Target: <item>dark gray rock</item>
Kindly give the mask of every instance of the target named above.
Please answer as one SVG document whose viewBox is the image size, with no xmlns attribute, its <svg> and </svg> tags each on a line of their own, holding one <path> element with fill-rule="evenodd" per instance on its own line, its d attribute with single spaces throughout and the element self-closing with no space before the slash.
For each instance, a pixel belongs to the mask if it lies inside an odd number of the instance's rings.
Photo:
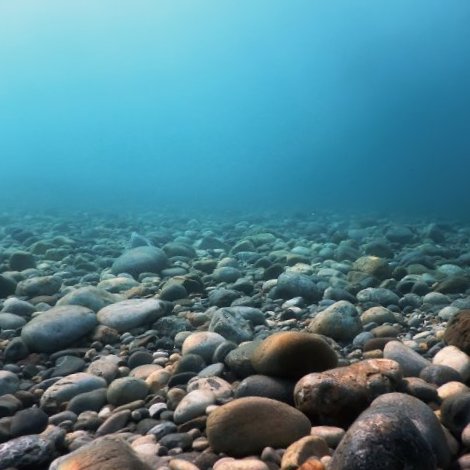
<svg viewBox="0 0 470 470">
<path fill-rule="evenodd" d="M 253 336 L 253 329 L 251 324 L 242 314 L 239 307 L 232 308 L 224 308 L 216 310 L 213 315 L 208 329 L 209 331 L 218 333 L 226 339 L 233 342 L 238 343 L 251 340 Z"/>
<path fill-rule="evenodd" d="M 17 412 L 13 417 L 11 422 L 10 431 L 12 436 L 16 437 L 29 434 L 39 434 L 48 426 L 48 416 L 44 411 L 39 408 L 29 408 Z"/>
<path fill-rule="evenodd" d="M 318 300 L 321 298 L 322 294 L 312 279 L 304 274 L 292 273 L 283 273 L 278 277 L 277 284 L 274 289 L 272 296 L 276 298 L 288 299 L 296 297 L 303 297 L 305 300 L 313 302 Z"/>
<path fill-rule="evenodd" d="M 78 288 L 73 290 L 60 299 L 59 300 L 56 305 L 58 306 L 65 305 L 79 305 L 87 307 L 95 312 L 97 312 L 104 307 L 122 299 L 123 298 L 118 295 L 113 294 L 103 289 L 92 286 Z"/>
<path fill-rule="evenodd" d="M 264 375 L 251 375 L 240 382 L 234 392 L 234 397 L 238 398 L 250 396 L 256 396 L 268 398 L 284 402 L 291 405 L 294 405 L 293 396 L 295 382 L 290 380 L 277 378 Z"/>
<path fill-rule="evenodd" d="M 22 271 L 27 269 L 36 267 L 36 262 L 34 256 L 30 253 L 23 251 L 18 251 L 13 253 L 10 257 L 9 264 L 11 271 Z"/>
<path fill-rule="evenodd" d="M 5 360 L 7 363 L 11 362 L 15 362 L 25 358 L 29 355 L 29 350 L 25 342 L 19 337 L 15 337 L 10 341 L 5 349 L 4 354 Z"/>
<path fill-rule="evenodd" d="M 437 470 L 436 460 L 430 446 L 421 434 L 412 420 L 406 417 L 398 416 L 394 412 L 383 413 L 378 412 L 359 417 L 349 429 L 335 451 L 329 465 L 329 470 L 362 470 L 369 469 L 392 470 Z"/>
<path fill-rule="evenodd" d="M 16 287 L 16 295 L 30 298 L 43 295 L 53 295 L 59 291 L 62 284 L 62 279 L 57 276 L 41 276 L 37 277 L 33 277 L 19 282 Z"/>
<path fill-rule="evenodd" d="M 86 362 L 81 358 L 76 356 L 70 355 L 60 356 L 56 361 L 56 363 L 51 375 L 51 377 L 60 377 L 69 375 L 77 372 L 81 372 L 85 368 Z"/>
<path fill-rule="evenodd" d="M 127 251 L 114 261 L 111 269 L 114 274 L 127 273 L 131 275 L 135 278 L 138 278 L 139 274 L 146 272 L 154 273 L 158 273 L 168 265 L 168 258 L 164 251 L 155 247 L 145 246 L 140 246 Z"/>
<path fill-rule="evenodd" d="M 42 436 L 36 435 L 28 435 L 16 438 L 0 445 L 0 470 L 5 470 L 9 468 L 20 468 L 33 466 L 37 468 L 41 465 L 51 461 L 54 455 L 54 446 L 52 442 Z"/>
<path fill-rule="evenodd" d="M 236 290 L 223 288 L 216 288 L 209 293 L 208 297 L 209 305 L 213 306 L 222 307 L 227 307 L 231 305 L 233 301 L 241 297 L 242 293 Z"/>
<path fill-rule="evenodd" d="M 5 298 L 15 293 L 17 285 L 16 281 L 10 277 L 2 274 L 0 274 L 0 298 Z"/>
<path fill-rule="evenodd" d="M 87 392 L 81 393 L 73 397 L 67 404 L 67 410 L 72 412 L 78 415 L 85 411 L 100 411 L 107 402 L 107 392 L 106 388 L 100 388 Z"/>
</svg>

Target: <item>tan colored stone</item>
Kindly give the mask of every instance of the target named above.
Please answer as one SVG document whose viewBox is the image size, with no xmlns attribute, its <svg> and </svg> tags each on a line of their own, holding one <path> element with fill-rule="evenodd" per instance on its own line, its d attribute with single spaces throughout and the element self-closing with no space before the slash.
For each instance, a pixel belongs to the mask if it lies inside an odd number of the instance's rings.
<svg viewBox="0 0 470 470">
<path fill-rule="evenodd" d="M 106 436 L 98 439 L 89 444 L 84 446 L 69 454 L 54 460 L 48 470 L 152 470 L 145 463 L 140 460 L 132 449 L 126 442 L 119 438 Z"/>
<path fill-rule="evenodd" d="M 251 361 L 254 368 L 259 374 L 287 378 L 298 379 L 309 373 L 322 371 L 336 367 L 338 360 L 335 352 L 321 336 L 303 332 L 287 331 L 273 334 L 264 340 L 256 349 L 251 357 Z"/>
<path fill-rule="evenodd" d="M 305 462 L 313 457 L 320 458 L 326 455 L 329 455 L 329 449 L 325 440 L 317 436 L 311 435 L 302 438 L 289 446 L 286 450 L 282 458 L 281 465 L 281 470 L 295 470 Z"/>
<path fill-rule="evenodd" d="M 237 399 L 217 408 L 209 414 L 206 430 L 209 443 L 215 452 L 223 452 L 230 456 L 239 457 L 260 453 L 265 447 L 282 448 L 287 447 L 293 442 L 310 433 L 311 425 L 309 420 L 303 413 L 284 403 L 263 397 L 247 397 Z"/>
</svg>

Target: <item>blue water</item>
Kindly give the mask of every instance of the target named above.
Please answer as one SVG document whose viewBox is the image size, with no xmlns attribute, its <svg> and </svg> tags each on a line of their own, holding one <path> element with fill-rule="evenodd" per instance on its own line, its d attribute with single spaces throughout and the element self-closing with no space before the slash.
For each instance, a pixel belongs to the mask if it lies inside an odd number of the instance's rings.
<svg viewBox="0 0 470 470">
<path fill-rule="evenodd" d="M 470 206 L 470 4 L 467 0 L 354 0 L 140 0 L 134 1 L 100 0 L 0 0 L 0 196 L 3 208 L 42 209 L 56 208 L 125 210 L 143 208 L 264 209 L 341 210 L 466 215 Z"/>
</svg>

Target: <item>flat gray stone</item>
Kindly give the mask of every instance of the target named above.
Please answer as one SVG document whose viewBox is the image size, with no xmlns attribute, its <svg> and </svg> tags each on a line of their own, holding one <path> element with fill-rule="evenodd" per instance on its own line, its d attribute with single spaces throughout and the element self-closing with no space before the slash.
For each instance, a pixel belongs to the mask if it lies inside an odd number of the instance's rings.
<svg viewBox="0 0 470 470">
<path fill-rule="evenodd" d="M 79 394 L 101 388 L 106 388 L 107 384 L 104 379 L 88 373 L 80 372 L 81 373 L 72 374 L 59 380 L 55 383 L 45 390 L 40 400 L 41 407 L 45 407 L 52 403 L 61 404 L 71 400 L 74 397 Z"/>
<path fill-rule="evenodd" d="M 155 299 L 129 299 L 106 306 L 98 312 L 97 317 L 99 323 L 115 329 L 122 333 L 144 325 L 150 324 L 165 315 L 166 310 L 162 301 Z"/>
<path fill-rule="evenodd" d="M 93 311 L 85 307 L 79 306 L 72 305 L 64 306 L 54 307 L 34 318 L 23 327 L 21 337 L 30 350 L 34 352 L 54 352 L 65 348 L 91 332 L 97 324 L 96 315 Z"/>
</svg>

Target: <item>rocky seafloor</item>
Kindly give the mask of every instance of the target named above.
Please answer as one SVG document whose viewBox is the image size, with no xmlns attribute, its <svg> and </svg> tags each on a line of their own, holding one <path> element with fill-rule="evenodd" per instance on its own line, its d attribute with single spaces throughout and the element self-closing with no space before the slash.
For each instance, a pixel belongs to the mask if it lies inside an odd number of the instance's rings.
<svg viewBox="0 0 470 470">
<path fill-rule="evenodd" d="M 150 212 L 130 215 L 70 214 L 1 214 L 0 222 L 0 469 L 103 470 L 279 470 L 470 469 L 470 223 L 423 220 L 401 221 L 385 217 L 347 216 L 336 214 L 185 216 Z"/>
</svg>

